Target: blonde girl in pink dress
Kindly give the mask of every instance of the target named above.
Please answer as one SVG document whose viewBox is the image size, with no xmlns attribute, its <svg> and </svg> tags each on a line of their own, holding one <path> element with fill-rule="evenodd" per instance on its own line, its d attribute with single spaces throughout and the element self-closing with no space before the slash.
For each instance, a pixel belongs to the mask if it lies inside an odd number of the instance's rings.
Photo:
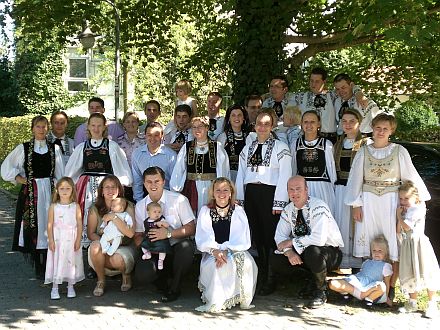
<svg viewBox="0 0 440 330">
<path fill-rule="evenodd" d="M 51 299 L 60 299 L 58 285 L 67 282 L 67 298 L 73 298 L 77 296 L 73 286 L 75 283 L 84 279 L 84 270 L 81 247 L 82 221 L 80 206 L 76 202 L 76 194 L 73 179 L 66 177 L 62 177 L 58 182 L 52 198 L 52 203 L 49 209 L 47 231 L 49 247 L 47 256 L 47 260 L 45 276 L 45 284 L 53 283 L 51 294 Z"/>
</svg>

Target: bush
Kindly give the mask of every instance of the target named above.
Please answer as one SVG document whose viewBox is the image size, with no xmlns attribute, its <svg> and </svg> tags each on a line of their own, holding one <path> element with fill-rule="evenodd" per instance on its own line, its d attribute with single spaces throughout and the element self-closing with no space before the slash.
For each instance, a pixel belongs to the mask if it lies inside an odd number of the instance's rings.
<svg viewBox="0 0 440 330">
<path fill-rule="evenodd" d="M 423 130 L 432 127 L 438 126 L 438 119 L 436 114 L 430 105 L 423 101 L 417 100 L 410 100 L 403 103 L 400 108 L 396 109 L 395 115 L 398 123 L 397 130 L 400 133 L 407 133 L 408 130 Z"/>
<path fill-rule="evenodd" d="M 30 128 L 33 115 L 25 115 L 27 116 L 12 117 L 8 118 L 4 117 L 0 117 L 0 162 L 2 162 L 7 155 L 18 145 L 29 140 L 32 136 L 31 130 Z M 87 120 L 87 118 L 76 116 L 69 119 L 69 124 L 66 133 L 68 136 L 73 138 L 76 128 Z M 51 118 L 48 114 L 47 119 Z"/>
<path fill-rule="evenodd" d="M 405 130 L 407 131 L 400 130 L 396 131 L 395 138 L 399 140 L 415 142 L 425 142 L 440 143 L 440 127 L 436 126 L 421 130 L 417 129 L 411 130 Z"/>
<path fill-rule="evenodd" d="M 0 117 L 0 161 L 3 161 L 6 156 L 19 144 L 24 142 L 30 139 L 32 135 L 30 127 L 31 121 L 34 116 L 30 115 L 15 117 L 8 118 L 4 117 Z"/>
</svg>

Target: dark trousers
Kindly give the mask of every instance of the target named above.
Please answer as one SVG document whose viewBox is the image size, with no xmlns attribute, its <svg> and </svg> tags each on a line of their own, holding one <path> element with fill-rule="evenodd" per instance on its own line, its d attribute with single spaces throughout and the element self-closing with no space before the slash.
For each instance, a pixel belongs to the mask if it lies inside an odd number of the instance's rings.
<svg viewBox="0 0 440 330">
<path fill-rule="evenodd" d="M 188 272 L 191 268 L 193 262 L 194 250 L 194 245 L 192 241 L 188 239 L 182 241 L 177 243 L 171 247 L 173 253 L 167 255 L 164 261 L 164 270 L 157 270 L 157 255 L 153 255 L 152 259 L 146 260 L 138 259 L 135 268 L 135 278 L 140 283 L 150 283 L 154 281 L 162 288 L 173 292 L 180 292 L 181 283 L 182 279 Z"/>
<path fill-rule="evenodd" d="M 274 239 L 275 232 L 279 219 L 279 215 L 273 215 L 272 212 L 274 196 L 276 187 L 262 184 L 247 184 L 245 194 L 245 211 L 248 218 L 251 234 L 252 242 L 258 250 L 258 262 L 260 279 L 261 279 L 263 283 L 267 281 L 269 274 L 269 255 L 277 248 Z"/>
<path fill-rule="evenodd" d="M 38 249 L 40 250 L 36 250 L 34 257 L 35 273 L 37 278 L 41 279 L 45 279 L 45 274 L 47 258 L 47 249 Z"/>
<path fill-rule="evenodd" d="M 342 253 L 340 249 L 336 247 L 326 246 L 321 247 L 312 245 L 307 247 L 300 256 L 303 262 L 302 265 L 295 266 L 291 265 L 287 257 L 283 255 L 272 254 L 270 258 L 270 263 L 274 273 L 290 276 L 295 272 L 295 268 L 299 267 L 303 268 L 311 273 L 311 279 L 315 280 L 318 279 L 322 282 L 328 272 L 338 268 L 342 259 Z M 317 283 L 318 288 L 323 283 Z"/>
</svg>

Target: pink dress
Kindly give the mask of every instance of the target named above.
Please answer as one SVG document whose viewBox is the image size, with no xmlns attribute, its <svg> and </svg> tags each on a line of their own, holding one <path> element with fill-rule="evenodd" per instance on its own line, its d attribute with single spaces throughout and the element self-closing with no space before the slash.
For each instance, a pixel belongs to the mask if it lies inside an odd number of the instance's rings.
<svg viewBox="0 0 440 330">
<path fill-rule="evenodd" d="M 67 205 L 56 203 L 54 207 L 54 218 L 53 231 L 55 246 L 55 252 L 48 249 L 45 278 L 45 284 L 52 283 L 60 284 L 66 282 L 73 284 L 84 279 L 84 269 L 82 257 L 82 250 L 74 251 L 74 245 L 77 235 L 76 211 L 77 203 L 72 203 Z"/>
</svg>

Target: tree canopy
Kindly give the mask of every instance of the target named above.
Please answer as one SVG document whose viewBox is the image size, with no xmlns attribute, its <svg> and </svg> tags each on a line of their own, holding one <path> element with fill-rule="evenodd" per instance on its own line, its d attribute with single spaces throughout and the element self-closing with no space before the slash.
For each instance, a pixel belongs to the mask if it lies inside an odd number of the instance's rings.
<svg viewBox="0 0 440 330">
<path fill-rule="evenodd" d="M 440 44 L 440 0 L 354 0 L 348 1 L 300 0 L 181 0 L 177 2 L 169 0 L 15 0 L 13 10 L 17 31 L 17 40 L 30 35 L 35 36 L 24 46 L 29 50 L 43 40 L 54 40 L 64 46 L 68 37 L 80 33 L 86 19 L 92 30 L 101 36 L 98 47 L 113 46 L 114 26 L 114 9 L 108 2 L 113 2 L 121 15 L 121 36 L 122 58 L 132 71 L 139 73 L 144 69 L 154 75 L 153 83 L 138 78 L 138 85 L 145 91 L 138 91 L 140 98 L 154 94 L 146 91 L 154 89 L 171 97 L 172 84 L 179 79 L 187 78 L 193 81 L 199 95 L 206 95 L 207 89 L 217 89 L 225 93 L 233 93 L 235 101 L 242 101 L 246 94 L 267 92 L 267 83 L 274 74 L 287 73 L 295 89 L 305 88 L 309 68 L 314 65 L 325 65 L 331 76 L 342 71 L 349 72 L 369 94 L 376 95 L 386 103 L 386 95 L 398 93 L 424 93 L 436 97 L 440 84 L 439 76 L 440 62 L 437 56 Z"/>
</svg>

